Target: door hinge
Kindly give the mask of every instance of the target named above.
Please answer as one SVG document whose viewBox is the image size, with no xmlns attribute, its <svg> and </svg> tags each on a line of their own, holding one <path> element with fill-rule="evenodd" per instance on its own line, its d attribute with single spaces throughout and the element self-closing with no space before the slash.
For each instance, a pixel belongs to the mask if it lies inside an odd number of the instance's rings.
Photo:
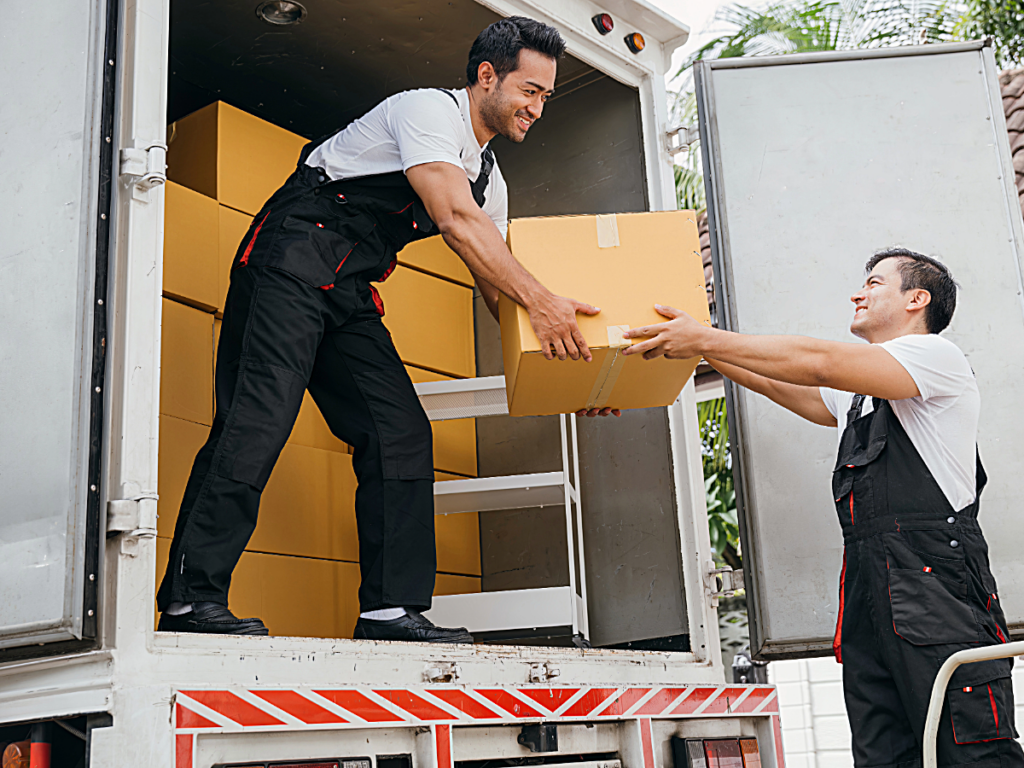
<svg viewBox="0 0 1024 768">
<path fill-rule="evenodd" d="M 128 148 L 121 149 L 120 164 L 120 175 L 133 190 L 133 197 L 138 200 L 149 202 L 149 190 L 166 183 L 166 146 L 159 144 L 154 144 L 144 149 Z"/>
<path fill-rule="evenodd" d="M 457 682 L 461 675 L 461 668 L 457 663 L 451 662 L 444 662 L 427 667 L 424 671 L 424 677 L 427 682 L 436 683 L 446 682 L 447 683 L 453 683 Z"/>
<path fill-rule="evenodd" d="M 691 145 L 699 140 L 699 127 L 696 125 L 679 125 L 666 132 L 666 149 L 669 155 L 674 156 L 684 151 L 688 151 Z"/>
<path fill-rule="evenodd" d="M 555 667 L 548 662 L 530 664 L 529 682 L 534 683 L 544 683 L 560 676 L 561 673 L 559 668 Z"/>
<path fill-rule="evenodd" d="M 158 495 L 154 492 L 144 492 L 128 499 L 109 500 L 107 506 L 107 529 L 108 535 L 114 533 L 125 533 L 133 537 L 151 537 L 156 535 Z"/>
<path fill-rule="evenodd" d="M 728 566 L 718 568 L 713 561 L 708 561 L 705 582 L 705 592 L 713 607 L 717 608 L 720 598 L 732 597 L 737 590 L 744 589 L 744 573 L 741 569 L 737 571 Z"/>
</svg>

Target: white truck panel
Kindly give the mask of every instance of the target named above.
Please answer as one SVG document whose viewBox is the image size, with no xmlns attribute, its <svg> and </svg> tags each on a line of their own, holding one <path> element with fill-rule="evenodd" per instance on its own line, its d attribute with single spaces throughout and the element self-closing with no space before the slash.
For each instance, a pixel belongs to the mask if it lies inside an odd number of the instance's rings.
<svg viewBox="0 0 1024 768">
<path fill-rule="evenodd" d="M 705 63 L 700 70 L 703 150 L 714 159 L 706 164 L 724 326 L 732 330 L 763 334 L 799 334 L 850 342 L 851 294 L 863 283 L 863 266 L 873 252 L 896 245 L 935 255 L 949 266 L 962 287 L 954 320 L 945 335 L 965 352 L 977 375 L 982 396 L 979 445 L 989 478 L 980 513 L 1008 622 L 1019 629 L 1024 623 L 1024 538 L 1017 487 L 1024 451 L 1019 425 L 1024 393 L 1024 319 L 1021 276 L 1022 227 L 992 52 L 980 43 Z M 837 608 L 842 537 L 831 499 L 830 479 L 837 445 L 837 431 L 815 426 L 741 388 L 730 388 L 738 494 L 743 505 L 744 549 L 751 584 L 753 645 L 767 657 L 830 653 Z"/>
<path fill-rule="evenodd" d="M 93 266 L 96 231 L 101 92 L 105 2 L 25 7 L 8 18 L 0 55 L 0 68 L 5 84 L 0 129 L 5 139 L 0 156 L 2 239 L 0 250 L 0 397 L 4 407 L 0 444 L 0 647 L 79 638 L 82 632 L 86 502 L 89 447 L 90 369 L 92 360 Z"/>
</svg>

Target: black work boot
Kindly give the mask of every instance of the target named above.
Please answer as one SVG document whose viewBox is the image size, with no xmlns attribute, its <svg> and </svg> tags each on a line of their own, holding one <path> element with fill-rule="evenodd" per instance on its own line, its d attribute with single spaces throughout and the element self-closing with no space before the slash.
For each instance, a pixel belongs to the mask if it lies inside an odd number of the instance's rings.
<svg viewBox="0 0 1024 768">
<path fill-rule="evenodd" d="M 433 643 L 456 643 L 465 644 L 473 642 L 473 638 L 465 628 L 442 628 L 436 626 L 417 611 L 406 608 L 406 614 L 396 619 L 386 620 L 369 619 L 360 617 L 355 626 L 354 639 L 405 641 Z"/>
<path fill-rule="evenodd" d="M 177 616 L 162 612 L 158 625 L 158 631 L 218 634 L 267 636 L 270 632 L 259 618 L 237 619 L 226 606 L 212 602 L 194 602 L 192 611 Z"/>
</svg>

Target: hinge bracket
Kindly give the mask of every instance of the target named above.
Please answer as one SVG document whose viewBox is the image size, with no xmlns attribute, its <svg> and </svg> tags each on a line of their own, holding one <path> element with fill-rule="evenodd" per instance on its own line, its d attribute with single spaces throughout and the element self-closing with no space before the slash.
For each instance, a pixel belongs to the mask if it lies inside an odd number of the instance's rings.
<svg viewBox="0 0 1024 768">
<path fill-rule="evenodd" d="M 696 125 L 679 125 L 666 132 L 666 150 L 670 156 L 674 156 L 684 151 L 688 151 L 691 145 L 695 143 L 699 140 L 699 127 Z"/>
<path fill-rule="evenodd" d="M 153 537 L 157 534 L 157 507 L 158 495 L 154 492 L 144 492 L 128 499 L 109 500 L 107 506 L 107 529 L 108 535 L 114 533 L 126 533 L 130 537 L 140 538 Z"/>
<path fill-rule="evenodd" d="M 555 667 L 549 662 L 544 662 L 540 663 L 534 663 L 530 665 L 529 682 L 534 683 L 544 683 L 560 676 L 561 673 L 559 668 Z"/>
<path fill-rule="evenodd" d="M 161 144 L 154 144 L 146 148 L 122 148 L 120 159 L 120 175 L 133 190 L 133 198 L 145 202 L 149 202 L 149 191 L 155 187 L 162 185 L 167 181 L 166 172 L 166 146 Z"/>
<path fill-rule="evenodd" d="M 735 571 L 729 566 L 718 568 L 713 561 L 708 561 L 707 565 L 705 583 L 705 592 L 712 606 L 718 608 L 719 599 L 734 596 L 735 592 L 744 588 L 744 574 L 742 570 Z"/>
</svg>

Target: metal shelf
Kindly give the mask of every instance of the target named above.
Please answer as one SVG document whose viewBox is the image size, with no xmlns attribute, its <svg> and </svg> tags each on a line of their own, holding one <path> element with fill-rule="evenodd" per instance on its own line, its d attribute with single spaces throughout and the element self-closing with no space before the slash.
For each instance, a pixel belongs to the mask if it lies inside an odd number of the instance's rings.
<svg viewBox="0 0 1024 768">
<path fill-rule="evenodd" d="M 414 384 L 419 399 L 431 421 L 436 421 L 508 414 L 507 400 L 504 376 L 485 377 Z"/>
<path fill-rule="evenodd" d="M 435 514 L 443 514 L 467 512 L 477 512 L 564 505 L 565 481 L 563 472 L 545 473 L 443 481 L 434 484 Z M 575 498 L 575 489 L 571 489 L 571 496 Z"/>
<path fill-rule="evenodd" d="M 585 616 L 580 598 L 569 586 L 437 596 L 433 598 L 432 608 L 423 615 L 439 626 L 457 627 L 462 626 L 482 638 L 531 630 L 544 635 L 544 630 L 563 629 L 568 632 L 571 628 L 585 626 Z"/>
<path fill-rule="evenodd" d="M 570 635 L 576 643 L 585 646 L 589 632 L 581 502 L 578 490 L 579 462 L 576 416 L 569 414 L 560 416 L 562 471 L 523 475 L 452 480 L 434 483 L 435 514 L 446 514 L 532 508 L 559 505 L 564 506 L 570 583 L 563 587 L 452 595 L 434 598 L 430 619 L 442 626 L 465 626 L 476 635 L 494 640 L 528 637 L 539 638 Z M 416 391 L 430 421 L 484 417 L 508 414 L 504 376 L 486 377 L 414 384 Z"/>
</svg>

